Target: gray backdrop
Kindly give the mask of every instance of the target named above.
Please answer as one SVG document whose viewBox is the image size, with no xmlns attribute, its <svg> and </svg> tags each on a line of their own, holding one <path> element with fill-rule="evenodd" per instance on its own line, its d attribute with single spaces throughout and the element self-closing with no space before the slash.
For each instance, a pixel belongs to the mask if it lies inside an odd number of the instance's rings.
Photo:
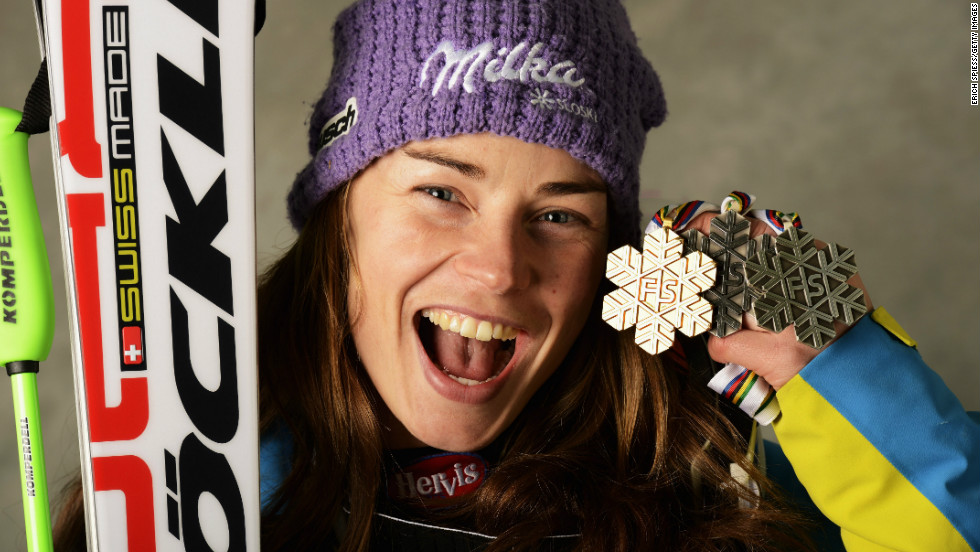
<svg viewBox="0 0 980 552">
<path fill-rule="evenodd" d="M 664 126 L 650 133 L 642 168 L 642 204 L 647 216 L 663 204 L 696 198 L 717 202 L 734 188 L 756 194 L 759 206 L 801 212 L 806 228 L 825 240 L 855 248 L 863 278 L 875 303 L 886 307 L 919 342 L 922 355 L 945 379 L 968 409 L 980 409 L 980 375 L 978 357 L 980 259 L 978 209 L 980 205 L 980 111 L 969 103 L 969 2 L 920 0 L 795 2 L 649 1 L 626 1 L 640 44 L 664 81 L 670 114 Z M 256 115 L 258 260 L 261 268 L 277 257 L 295 236 L 285 219 L 284 197 L 293 175 L 306 161 L 304 122 L 329 70 L 331 54 L 330 26 L 345 1 L 269 0 L 267 24 L 256 41 Z M 40 376 L 47 465 L 53 490 L 79 468 L 61 256 L 47 136 L 32 139 L 31 159 L 55 280 L 59 322 L 54 349 Z M 0 104 L 19 109 L 39 62 L 30 0 L 0 0 Z M 0 396 L 0 550 L 24 549 L 24 543 L 13 417 L 8 383 Z"/>
</svg>

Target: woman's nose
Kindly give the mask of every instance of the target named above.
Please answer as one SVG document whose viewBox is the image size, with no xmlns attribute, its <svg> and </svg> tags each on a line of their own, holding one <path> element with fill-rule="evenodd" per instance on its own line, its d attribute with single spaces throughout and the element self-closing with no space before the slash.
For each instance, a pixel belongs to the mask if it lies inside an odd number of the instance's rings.
<svg viewBox="0 0 980 552">
<path fill-rule="evenodd" d="M 525 289 L 530 285 L 532 278 L 532 263 L 530 245 L 519 224 L 500 223 L 492 225 L 486 224 L 466 230 L 466 247 L 454 259 L 455 269 L 461 275 L 478 283 L 487 289 L 498 294 L 504 294 L 512 291 Z"/>
</svg>

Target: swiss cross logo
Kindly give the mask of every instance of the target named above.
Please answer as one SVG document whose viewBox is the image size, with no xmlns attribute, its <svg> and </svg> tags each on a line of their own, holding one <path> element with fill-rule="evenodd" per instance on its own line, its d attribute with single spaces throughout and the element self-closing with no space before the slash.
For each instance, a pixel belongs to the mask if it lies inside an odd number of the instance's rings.
<svg viewBox="0 0 980 552">
<path fill-rule="evenodd" d="M 143 363 L 143 345 L 141 329 L 137 326 L 127 326 L 122 328 L 122 343 L 123 363 L 129 365 Z"/>
</svg>

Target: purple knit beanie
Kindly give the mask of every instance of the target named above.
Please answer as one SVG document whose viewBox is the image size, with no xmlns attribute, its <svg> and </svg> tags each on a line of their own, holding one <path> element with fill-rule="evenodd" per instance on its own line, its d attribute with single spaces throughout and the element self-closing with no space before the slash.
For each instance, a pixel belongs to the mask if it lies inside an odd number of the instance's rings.
<svg viewBox="0 0 980 552">
<path fill-rule="evenodd" d="M 565 150 L 597 171 L 609 186 L 612 240 L 636 242 L 639 235 L 639 165 L 647 130 L 665 120 L 666 107 L 659 79 L 638 48 L 624 9 L 617 0 L 362 0 L 345 10 L 334 25 L 334 63 L 329 82 L 311 117 L 309 148 L 314 159 L 298 174 L 288 199 L 290 221 L 301 229 L 314 206 L 332 190 L 347 182 L 376 158 L 410 141 L 487 132 Z"/>
</svg>

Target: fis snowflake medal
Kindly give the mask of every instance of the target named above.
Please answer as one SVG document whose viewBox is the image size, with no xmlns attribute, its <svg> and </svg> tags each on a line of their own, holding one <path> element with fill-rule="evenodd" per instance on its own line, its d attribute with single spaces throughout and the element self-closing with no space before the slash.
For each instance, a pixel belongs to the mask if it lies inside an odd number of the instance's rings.
<svg viewBox="0 0 980 552">
<path fill-rule="evenodd" d="M 745 263 L 746 276 L 755 298 L 753 313 L 760 326 L 778 333 L 791 324 L 795 326 L 795 335 L 799 341 L 817 349 L 836 336 L 834 321 L 841 321 L 850 325 L 867 312 L 863 291 L 845 282 L 858 271 L 852 250 L 830 243 L 823 249 L 817 249 L 810 234 L 789 225 L 783 234 L 775 237 L 763 236 L 756 256 Z"/>
<path fill-rule="evenodd" d="M 752 296 L 746 282 L 744 265 L 747 260 L 755 256 L 758 242 L 750 238 L 750 222 L 733 209 L 726 211 L 711 220 L 710 235 L 704 236 L 695 228 L 684 233 L 685 251 L 697 251 L 707 255 L 717 264 L 719 275 L 714 285 L 704 292 L 704 297 L 715 309 L 713 325 L 710 331 L 713 335 L 724 337 L 740 329 L 744 312 L 751 311 Z"/>
<path fill-rule="evenodd" d="M 602 319 L 620 331 L 636 326 L 635 341 L 644 350 L 651 354 L 659 354 L 672 346 L 675 329 L 693 337 L 710 329 L 712 321 L 712 305 L 699 295 L 714 284 L 717 266 L 709 257 L 699 252 L 683 255 L 684 239 L 668 228 L 660 228 L 645 235 L 642 253 L 627 245 L 612 251 L 607 258 L 606 277 L 619 287 L 603 298 Z"/>
</svg>

